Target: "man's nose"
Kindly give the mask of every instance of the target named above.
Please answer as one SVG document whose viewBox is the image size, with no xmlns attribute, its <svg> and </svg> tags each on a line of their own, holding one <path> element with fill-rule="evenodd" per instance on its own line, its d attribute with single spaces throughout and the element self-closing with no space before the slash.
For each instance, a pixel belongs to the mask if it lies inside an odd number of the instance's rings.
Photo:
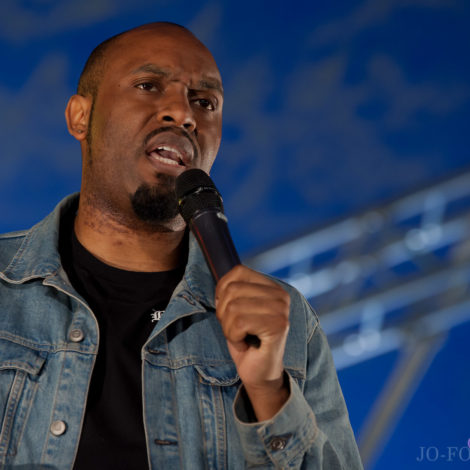
<svg viewBox="0 0 470 470">
<path fill-rule="evenodd" d="M 157 113 L 157 119 L 164 124 L 171 124 L 183 128 L 188 132 L 194 132 L 196 128 L 196 123 L 193 111 L 187 96 L 184 90 L 180 89 L 168 90 L 160 100 L 159 105 L 159 109 Z"/>
</svg>

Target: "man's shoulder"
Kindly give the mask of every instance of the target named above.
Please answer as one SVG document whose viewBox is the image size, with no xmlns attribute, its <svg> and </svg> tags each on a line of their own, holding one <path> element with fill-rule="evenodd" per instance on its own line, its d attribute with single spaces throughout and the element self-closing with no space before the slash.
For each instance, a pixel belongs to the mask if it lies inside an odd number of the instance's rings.
<svg viewBox="0 0 470 470">
<path fill-rule="evenodd" d="M 55 250 L 55 239 L 58 235 L 60 221 L 63 216 L 71 211 L 74 213 L 78 205 L 79 193 L 75 193 L 66 197 L 60 201 L 52 212 L 47 215 L 33 226 L 28 229 L 13 231 L 6 233 L 0 234 L 0 272 L 5 268 L 16 253 L 21 254 L 22 250 L 21 247 L 27 248 L 35 250 L 37 255 L 44 254 L 44 250 L 51 252 Z"/>
<path fill-rule="evenodd" d="M 70 213 L 74 213 L 78 204 L 78 192 L 65 198 L 56 206 L 54 210 L 29 229 L 0 234 L 0 278 L 18 281 L 32 276 L 45 275 L 55 266 L 60 263 L 58 255 L 58 241 L 60 224 L 63 216 Z"/>
<path fill-rule="evenodd" d="M 14 256 L 20 248 L 25 238 L 29 231 L 29 230 L 21 230 L 4 233 L 0 235 L 0 271 L 6 268 Z"/>
<path fill-rule="evenodd" d="M 26 229 L 24 230 L 20 230 L 3 233 L 0 233 L 0 244 L 3 244 L 4 242 L 8 243 L 8 241 L 22 239 L 28 233 L 30 229 Z"/>
</svg>

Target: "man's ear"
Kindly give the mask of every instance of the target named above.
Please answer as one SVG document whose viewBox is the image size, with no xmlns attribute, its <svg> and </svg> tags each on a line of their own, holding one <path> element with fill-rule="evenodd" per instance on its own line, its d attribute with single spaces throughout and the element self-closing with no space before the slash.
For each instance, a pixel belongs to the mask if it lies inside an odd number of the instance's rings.
<svg viewBox="0 0 470 470">
<path fill-rule="evenodd" d="M 65 112 L 65 117 L 69 133 L 79 141 L 83 141 L 86 137 L 88 128 L 90 111 L 91 109 L 92 101 L 91 97 L 87 97 L 75 94 L 69 100 Z"/>
</svg>

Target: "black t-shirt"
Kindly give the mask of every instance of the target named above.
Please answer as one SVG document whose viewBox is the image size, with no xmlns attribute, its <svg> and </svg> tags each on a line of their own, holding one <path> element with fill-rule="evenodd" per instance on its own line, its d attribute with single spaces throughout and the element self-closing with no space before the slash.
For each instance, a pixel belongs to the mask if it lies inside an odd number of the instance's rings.
<svg viewBox="0 0 470 470">
<path fill-rule="evenodd" d="M 141 349 L 167 305 L 172 293 L 183 274 L 184 266 L 171 271 L 149 273 L 120 270 L 103 263 L 86 250 L 77 239 L 73 230 L 73 221 L 61 229 L 61 256 L 64 267 L 74 288 L 88 302 L 99 324 L 100 336 L 99 350 L 91 380 L 84 422 L 74 470 L 105 469 L 147 469 L 148 465 L 143 419 L 141 376 Z"/>
</svg>

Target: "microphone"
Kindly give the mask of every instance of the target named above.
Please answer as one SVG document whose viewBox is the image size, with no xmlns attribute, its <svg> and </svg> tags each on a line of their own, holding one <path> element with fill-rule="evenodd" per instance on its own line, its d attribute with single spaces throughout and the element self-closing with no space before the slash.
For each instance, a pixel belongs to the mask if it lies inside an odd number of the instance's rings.
<svg viewBox="0 0 470 470">
<path fill-rule="evenodd" d="M 224 213 L 222 198 L 211 178 L 202 169 L 189 169 L 180 174 L 176 179 L 176 193 L 180 212 L 183 218 L 196 238 L 205 258 L 209 268 L 216 282 L 235 266 L 241 264 L 240 260 L 229 231 L 227 218 Z M 260 342 L 259 338 L 253 335 L 246 335 L 245 343 L 259 348 Z"/>
<path fill-rule="evenodd" d="M 189 226 L 196 238 L 205 257 L 207 263 L 216 282 L 233 267 L 241 263 L 231 237 L 223 207 L 222 198 L 211 178 L 201 169 L 190 169 L 180 174 L 176 180 L 176 193 L 180 212 L 183 218 Z"/>
</svg>

